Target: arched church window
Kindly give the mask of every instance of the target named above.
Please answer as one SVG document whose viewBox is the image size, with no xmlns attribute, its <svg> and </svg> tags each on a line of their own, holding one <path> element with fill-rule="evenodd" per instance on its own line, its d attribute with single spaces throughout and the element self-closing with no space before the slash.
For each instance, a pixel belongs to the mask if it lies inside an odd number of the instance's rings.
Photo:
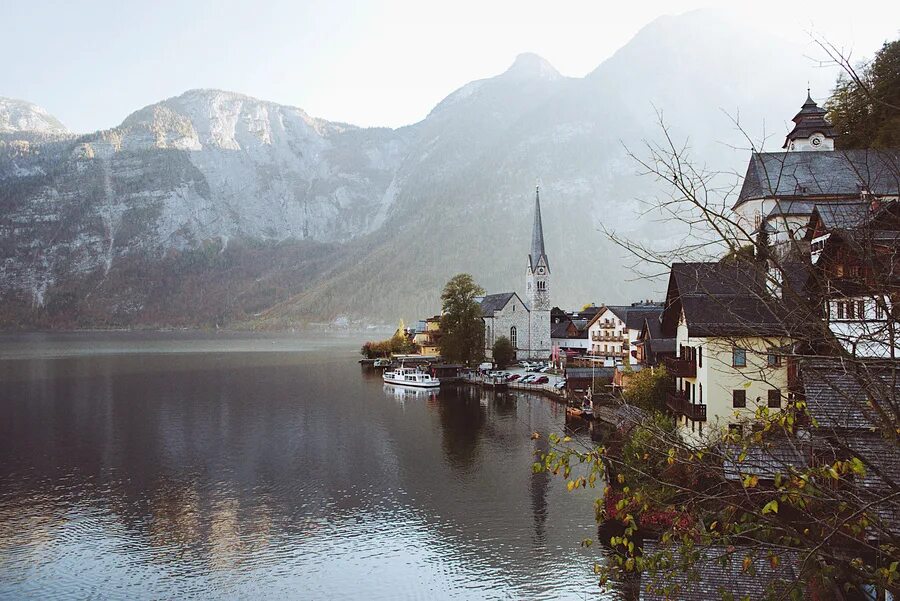
<svg viewBox="0 0 900 601">
<path fill-rule="evenodd" d="M 546 290 L 546 282 L 542 280 L 538 280 L 537 283 L 537 289 L 540 291 Z"/>
<path fill-rule="evenodd" d="M 513 348 L 517 348 L 517 330 L 515 326 L 510 327 L 510 341 L 513 347 Z"/>
<path fill-rule="evenodd" d="M 485 327 L 485 340 L 487 345 L 491 345 L 491 337 L 490 326 L 486 324 Z"/>
</svg>

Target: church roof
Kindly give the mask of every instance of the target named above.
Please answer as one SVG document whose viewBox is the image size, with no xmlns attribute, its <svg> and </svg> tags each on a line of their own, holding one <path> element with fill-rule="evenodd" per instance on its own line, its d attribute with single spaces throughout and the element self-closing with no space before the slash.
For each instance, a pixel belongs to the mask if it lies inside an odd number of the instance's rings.
<svg viewBox="0 0 900 601">
<path fill-rule="evenodd" d="M 862 190 L 867 190 L 875 195 L 892 196 L 900 193 L 900 150 L 863 150 L 752 153 L 740 193 L 733 209 L 747 201 L 771 197 L 804 198 L 811 199 L 817 197 L 858 199 Z"/>
<path fill-rule="evenodd" d="M 835 134 L 832 126 L 826 119 L 827 111 L 816 104 L 808 93 L 807 98 L 800 111 L 793 119 L 795 125 L 791 132 L 787 134 L 783 148 L 788 148 L 791 141 L 810 137 L 814 133 L 819 132 L 828 137 L 834 138 Z"/>
<path fill-rule="evenodd" d="M 503 309 L 512 297 L 517 296 L 515 292 L 507 292 L 503 293 L 498 293 L 484 296 L 480 301 L 483 317 L 493 317 L 495 312 Z"/>
<path fill-rule="evenodd" d="M 545 251 L 539 195 L 539 187 L 536 188 L 534 220 L 531 247 L 531 251 L 529 258 L 531 269 L 533 270 L 543 256 L 548 271 L 550 267 Z"/>
</svg>

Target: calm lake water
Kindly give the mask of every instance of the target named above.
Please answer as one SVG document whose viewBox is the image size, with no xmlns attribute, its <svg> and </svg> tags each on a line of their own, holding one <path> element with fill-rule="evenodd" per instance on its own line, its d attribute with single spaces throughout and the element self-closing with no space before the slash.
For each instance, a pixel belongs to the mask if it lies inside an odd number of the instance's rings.
<svg viewBox="0 0 900 601">
<path fill-rule="evenodd" d="M 568 493 L 561 479 L 531 474 L 532 453 L 545 442 L 530 440 L 531 431 L 563 432 L 564 407 L 537 396 L 483 393 L 475 389 L 446 387 L 437 394 L 390 388 L 357 364 L 360 339 L 236 335 L 238 334 L 64 334 L 0 336 L 0 594 L 3 599 L 493 599 L 599 599 L 591 567 L 601 551 L 580 549 L 581 539 L 596 536 L 592 503 L 597 491 Z"/>
</svg>

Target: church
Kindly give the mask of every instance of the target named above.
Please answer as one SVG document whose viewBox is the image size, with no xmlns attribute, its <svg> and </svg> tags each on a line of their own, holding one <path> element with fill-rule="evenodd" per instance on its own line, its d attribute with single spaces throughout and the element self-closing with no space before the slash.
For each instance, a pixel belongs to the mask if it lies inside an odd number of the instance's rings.
<svg viewBox="0 0 900 601">
<path fill-rule="evenodd" d="M 545 250 L 540 205 L 539 188 L 536 188 L 531 247 L 526 266 L 524 299 L 515 292 L 491 294 L 479 299 L 484 324 L 485 356 L 491 359 L 493 343 L 499 338 L 505 335 L 516 350 L 517 359 L 547 359 L 551 352 L 551 341 L 550 264 Z"/>
</svg>

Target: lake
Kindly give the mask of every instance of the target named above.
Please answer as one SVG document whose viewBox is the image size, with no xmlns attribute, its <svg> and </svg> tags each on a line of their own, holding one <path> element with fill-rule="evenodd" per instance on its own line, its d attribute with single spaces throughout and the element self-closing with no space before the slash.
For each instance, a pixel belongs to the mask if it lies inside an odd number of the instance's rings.
<svg viewBox="0 0 900 601">
<path fill-rule="evenodd" d="M 599 548 L 581 549 L 580 540 L 597 535 L 592 504 L 599 491 L 566 492 L 564 480 L 530 471 L 535 450 L 545 448 L 545 439 L 531 440 L 532 431 L 562 433 L 566 422 L 563 405 L 525 393 L 491 393 L 472 388 L 446 386 L 437 394 L 385 386 L 377 374 L 358 365 L 359 336 L 162 333 L 5 334 L 0 340 L 0 598 L 7 599 L 596 599 L 601 597 L 590 567 L 602 557 Z"/>
</svg>

